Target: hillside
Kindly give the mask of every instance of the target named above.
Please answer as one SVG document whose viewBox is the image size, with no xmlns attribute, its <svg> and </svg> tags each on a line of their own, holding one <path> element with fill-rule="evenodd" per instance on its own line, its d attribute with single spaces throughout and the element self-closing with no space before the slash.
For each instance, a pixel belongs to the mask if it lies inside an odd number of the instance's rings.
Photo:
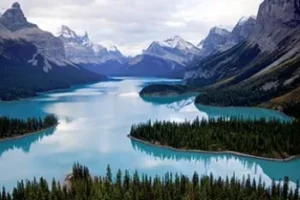
<svg viewBox="0 0 300 200">
<path fill-rule="evenodd" d="M 66 58 L 63 46 L 63 42 L 58 38 L 49 33 L 39 29 L 37 25 L 28 22 L 21 8 L 20 4 L 14 3 L 11 8 L 7 9 L 0 18 L 0 45 L 1 49 L 0 54 L 0 100 L 12 100 L 34 96 L 39 92 L 62 88 L 66 88 L 76 84 L 89 83 L 108 79 L 106 77 L 89 71 L 73 63 Z"/>
</svg>

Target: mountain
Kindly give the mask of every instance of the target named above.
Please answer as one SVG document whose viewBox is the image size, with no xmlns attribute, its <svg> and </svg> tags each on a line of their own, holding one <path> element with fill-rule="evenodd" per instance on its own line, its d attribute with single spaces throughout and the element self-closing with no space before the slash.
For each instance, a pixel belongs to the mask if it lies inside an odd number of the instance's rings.
<svg viewBox="0 0 300 200">
<path fill-rule="evenodd" d="M 275 0 L 266 0 L 261 3 L 256 20 L 250 18 L 249 27 L 251 31 L 246 34 L 246 38 L 237 45 L 226 51 L 209 56 L 197 63 L 197 65 L 187 71 L 185 75 L 185 83 L 192 85 L 196 85 L 203 88 L 214 89 L 218 88 L 250 90 L 264 96 L 263 100 L 267 101 L 271 98 L 277 97 L 289 93 L 289 98 L 292 92 L 298 93 L 297 90 L 300 86 L 300 9 L 297 1 Z"/>
<path fill-rule="evenodd" d="M 184 72 L 185 66 L 182 65 L 174 61 L 164 59 L 160 57 L 150 55 L 146 54 L 142 54 L 135 57 L 131 59 L 126 67 L 122 71 L 122 75 L 126 76 L 145 77 L 157 77 L 178 78 L 182 78 Z"/>
<path fill-rule="evenodd" d="M 199 57 L 201 52 L 200 49 L 178 36 L 176 36 L 161 42 L 157 41 L 152 42 L 148 48 L 140 55 L 138 55 L 133 58 L 129 60 L 127 66 L 123 72 L 123 74 L 131 76 L 159 77 L 182 78 L 186 67 L 187 66 Z"/>
<path fill-rule="evenodd" d="M 253 31 L 256 20 L 254 16 L 250 16 L 252 17 L 242 17 L 236 25 L 231 32 L 223 28 L 218 27 L 214 27 L 210 29 L 208 36 L 198 44 L 198 48 L 202 49 L 201 50 L 201 57 L 204 58 L 210 55 L 217 53 L 223 52 L 233 47 L 242 41 L 248 38 L 249 36 L 252 32 Z"/>
<path fill-rule="evenodd" d="M 88 34 L 86 33 L 83 35 L 78 35 L 75 31 L 64 25 L 58 31 L 59 38 L 63 41 L 64 47 L 66 53 L 66 57 L 74 63 L 81 65 L 86 68 L 92 71 L 99 73 L 108 75 L 112 75 L 119 72 L 125 66 L 127 62 L 127 58 L 120 52 L 116 46 L 111 46 L 109 49 L 99 44 L 94 44 L 89 38 Z"/>
<path fill-rule="evenodd" d="M 13 33 L 15 37 L 31 42 L 37 46 L 40 53 L 46 56 L 46 57 L 59 65 L 65 65 L 62 63 L 66 62 L 65 58 L 65 54 L 62 41 L 58 38 L 53 36 L 51 33 L 40 30 L 37 25 L 28 22 L 23 12 L 19 3 L 14 3 L 11 8 L 7 9 L 0 18 L 0 24 Z"/>
<path fill-rule="evenodd" d="M 9 100 L 23 98 L 33 96 L 38 92 L 61 88 L 69 87 L 74 84 L 94 82 L 102 80 L 107 80 L 105 76 L 99 75 L 91 72 L 73 63 L 66 58 L 63 43 L 60 39 L 54 36 L 50 33 L 42 30 L 36 25 L 28 22 L 23 12 L 19 3 L 14 3 L 11 8 L 7 9 L 0 17 L 0 44 L 1 48 L 0 55 L 0 100 Z"/>
<path fill-rule="evenodd" d="M 165 60 L 173 61 L 176 62 L 181 65 L 186 65 L 193 61 L 196 57 L 200 55 L 201 52 L 200 49 L 178 36 L 174 36 L 176 37 L 170 38 L 162 42 L 156 41 L 151 44 L 148 48 L 148 49 L 143 52 L 143 54 L 145 54 L 161 58 Z"/>
<path fill-rule="evenodd" d="M 222 50 L 227 41 L 230 34 L 230 32 L 225 29 L 224 29 L 217 27 L 213 27 L 210 31 L 208 35 L 204 40 L 199 43 L 198 47 L 201 47 L 202 52 L 201 56 L 204 57 Z"/>
</svg>

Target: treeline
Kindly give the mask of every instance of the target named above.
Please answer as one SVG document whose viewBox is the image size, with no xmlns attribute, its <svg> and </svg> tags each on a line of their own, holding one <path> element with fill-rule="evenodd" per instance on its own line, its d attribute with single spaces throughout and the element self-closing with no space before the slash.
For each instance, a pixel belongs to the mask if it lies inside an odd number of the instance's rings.
<svg viewBox="0 0 300 200">
<path fill-rule="evenodd" d="M 19 182 L 10 194 L 4 188 L 0 196 L 0 200 L 92 200 L 102 199 L 107 200 L 171 200 L 183 200 L 230 199 L 243 199 L 276 200 L 280 199 L 285 200 L 299 200 L 299 192 L 298 187 L 294 189 L 290 189 L 289 184 L 289 179 L 285 177 L 282 184 L 273 182 L 271 187 L 266 187 L 262 181 L 253 179 L 249 176 L 240 180 L 235 177 L 223 179 L 213 177 L 213 175 L 201 177 L 195 172 L 191 179 L 183 175 L 168 173 L 161 177 L 157 176 L 153 178 L 146 175 L 139 175 L 137 171 L 132 175 L 126 170 L 123 174 L 119 169 L 115 176 L 113 176 L 109 166 L 107 167 L 106 176 L 92 177 L 86 167 L 76 164 L 73 168 L 73 175 L 68 184 L 62 184 L 54 179 L 50 186 L 44 178 L 40 178 L 38 182 L 35 178 L 33 181 Z"/>
<path fill-rule="evenodd" d="M 57 124 L 58 123 L 58 119 L 53 115 L 47 115 L 47 116 L 42 119 L 43 118 L 36 118 L 20 119 L 5 117 L 0 117 L 0 139 L 10 138 L 12 137 L 21 136 L 30 133 L 49 128 Z"/>
<path fill-rule="evenodd" d="M 239 106 L 246 107 L 257 106 L 262 103 L 267 102 L 271 99 L 278 96 L 283 95 L 286 90 L 282 90 L 275 89 L 267 91 L 254 90 L 250 90 L 244 89 L 246 90 L 232 89 L 221 89 L 219 90 L 207 91 L 197 96 L 195 103 L 197 104 L 201 104 L 213 106 L 222 106 L 226 107 L 231 106 Z M 300 119 L 300 103 L 287 103 L 280 107 L 280 110 L 284 113 L 295 118 Z"/>
<path fill-rule="evenodd" d="M 152 143 L 182 149 L 200 150 L 209 151 L 233 151 L 257 156 L 282 159 L 295 155 L 300 155 L 300 138 L 299 134 L 300 126 L 300 121 L 287 122 L 283 122 L 275 120 L 268 121 L 264 119 L 256 120 L 244 120 L 240 118 L 234 118 L 228 119 L 224 118 L 204 120 L 199 120 L 198 118 L 192 122 L 185 122 L 181 123 L 164 121 L 161 122 L 157 121 L 153 123 L 151 121 L 132 126 L 130 134 L 132 137 Z"/>
<path fill-rule="evenodd" d="M 241 90 L 235 89 L 237 90 L 229 89 L 223 89 L 218 90 L 208 91 L 197 96 L 197 97 L 195 101 L 196 105 L 198 103 L 207 105 L 218 106 L 255 106 L 263 102 L 268 101 L 271 97 L 275 96 L 270 94 L 273 92 L 266 92 L 255 90 Z"/>
</svg>

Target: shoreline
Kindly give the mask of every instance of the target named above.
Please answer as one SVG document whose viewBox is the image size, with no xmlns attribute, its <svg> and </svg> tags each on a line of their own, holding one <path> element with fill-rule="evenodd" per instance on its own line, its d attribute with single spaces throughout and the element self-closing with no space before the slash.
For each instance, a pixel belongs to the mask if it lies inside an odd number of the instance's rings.
<svg viewBox="0 0 300 200">
<path fill-rule="evenodd" d="M 79 84 L 75 84 L 67 87 L 63 87 L 54 89 L 47 90 L 39 92 L 35 92 L 35 94 L 34 95 L 22 98 L 18 98 L 10 100 L 1 100 L 0 98 L 0 103 L 13 103 L 22 101 L 31 100 L 38 98 L 39 98 L 45 94 L 47 94 L 59 92 L 63 92 L 77 87 L 82 86 L 98 83 L 103 82 L 109 81 L 113 78 L 109 78 L 105 80 L 91 82 Z"/>
<path fill-rule="evenodd" d="M 224 106 L 212 105 L 200 103 L 195 103 L 194 101 L 194 105 L 196 106 L 199 105 L 211 107 L 224 108 L 248 108 L 259 109 L 263 109 L 273 111 L 279 113 L 284 116 L 289 118 L 293 121 L 297 119 L 292 116 L 288 115 L 283 112 L 279 110 L 266 107 L 258 106 L 243 106 L 245 107 L 241 106 Z"/>
<path fill-rule="evenodd" d="M 247 154 L 233 151 L 207 151 L 201 150 L 183 149 L 179 149 L 169 146 L 154 144 L 150 142 L 136 138 L 130 135 L 130 134 L 126 136 L 132 140 L 138 142 L 155 147 L 157 147 L 167 149 L 176 152 L 191 153 L 195 153 L 214 154 L 224 154 L 238 156 L 246 158 L 251 158 L 268 161 L 279 162 L 289 162 L 298 159 L 300 159 L 300 155 L 296 156 L 291 156 L 288 158 L 284 159 L 280 159 L 264 157 Z"/>
<path fill-rule="evenodd" d="M 11 137 L 1 139 L 0 137 L 0 143 L 3 142 L 11 140 L 14 140 L 22 138 L 33 135 L 42 133 L 42 132 L 55 128 L 60 124 L 58 123 L 48 128 L 42 129 L 34 132 L 26 133 L 22 135 Z"/>
<path fill-rule="evenodd" d="M 158 98 L 169 97 L 178 97 L 188 95 L 196 95 L 200 93 L 194 92 L 186 92 L 184 93 L 176 93 L 162 94 L 158 93 L 150 94 L 140 94 L 140 93 L 138 94 L 142 97 L 147 97 L 145 98 L 150 97 Z"/>
</svg>

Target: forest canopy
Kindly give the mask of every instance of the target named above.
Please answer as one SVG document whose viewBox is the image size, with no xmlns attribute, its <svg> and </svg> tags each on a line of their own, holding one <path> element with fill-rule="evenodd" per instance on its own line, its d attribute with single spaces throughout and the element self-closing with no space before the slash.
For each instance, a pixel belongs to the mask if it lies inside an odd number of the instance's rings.
<svg viewBox="0 0 300 200">
<path fill-rule="evenodd" d="M 212 175 L 200 177 L 201 176 L 195 172 L 191 178 L 181 174 L 177 174 L 167 173 L 163 176 L 150 177 L 144 174 L 140 175 L 137 171 L 132 175 L 127 171 L 123 172 L 119 169 L 114 177 L 108 165 L 105 176 L 92 177 L 87 167 L 75 163 L 73 167 L 73 173 L 69 177 L 65 185 L 53 179 L 51 185 L 43 178 L 31 181 L 23 181 L 19 182 L 12 192 L 8 192 L 3 188 L 0 200 L 69 200 L 92 200 L 101 199 L 124 200 L 179 200 L 183 199 L 190 200 L 223 199 L 244 199 L 275 200 L 279 199 L 286 200 L 299 200 L 299 192 L 297 188 L 293 189 L 289 188 L 289 180 L 286 176 L 281 184 L 273 182 L 270 188 L 266 187 L 264 183 L 260 180 L 251 179 L 249 175 L 240 180 L 233 176 L 231 178 L 221 179 Z"/>
<path fill-rule="evenodd" d="M 58 122 L 58 119 L 53 115 L 48 115 L 43 118 L 37 118 L 33 117 L 26 119 L 21 119 L 5 117 L 0 117 L 0 139 L 10 138 L 24 135 L 28 134 L 48 128 L 55 126 Z"/>
<path fill-rule="evenodd" d="M 132 126 L 130 134 L 131 137 L 152 143 L 175 148 L 180 149 L 212 151 L 231 151 L 263 157 L 281 159 L 285 159 L 293 156 L 300 155 L 300 136 L 299 138 L 300 125 L 300 121 L 286 122 L 275 120 L 268 121 L 264 119 L 256 120 L 245 120 L 237 118 L 228 119 L 224 118 L 204 120 L 199 120 L 198 118 L 192 122 L 187 121 L 182 123 L 163 121 L 157 121 L 153 123 L 150 121 Z"/>
</svg>

